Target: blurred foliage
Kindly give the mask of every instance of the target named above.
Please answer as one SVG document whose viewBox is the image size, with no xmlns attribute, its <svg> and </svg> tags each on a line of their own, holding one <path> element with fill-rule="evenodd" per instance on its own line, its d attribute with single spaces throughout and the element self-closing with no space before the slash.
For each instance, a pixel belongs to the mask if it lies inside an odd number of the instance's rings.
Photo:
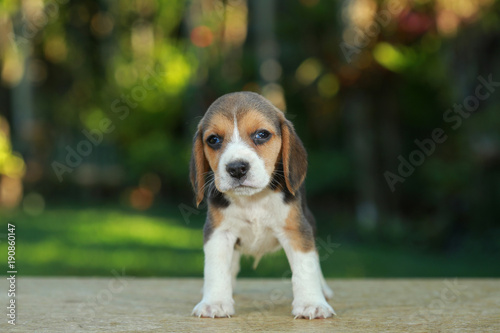
<svg viewBox="0 0 500 333">
<path fill-rule="evenodd" d="M 148 213 L 141 213 L 128 209 L 118 209 L 114 207 L 88 208 L 79 206 L 64 206 L 56 209 L 48 209 L 39 218 L 3 212 L 0 222 L 3 226 L 7 218 L 16 222 L 17 251 L 16 260 L 23 275 L 98 275 L 109 276 L 113 270 L 134 276 L 202 276 L 203 268 L 202 234 L 203 216 L 191 218 L 188 226 L 179 216 L 177 207 L 155 207 Z M 317 242 L 324 274 L 329 277 L 394 277 L 499 276 L 500 268 L 492 257 L 478 257 L 479 252 L 471 247 L 450 255 L 443 254 L 439 255 L 425 254 L 410 249 L 379 244 L 351 244 L 337 234 L 335 238 L 319 236 Z M 290 277 L 290 271 L 284 252 L 280 251 L 263 257 L 255 271 L 252 267 L 254 258 L 246 257 L 242 259 L 242 276 L 257 277 Z M 7 242 L 1 242 L 0 250 L 7 251 Z"/>
<path fill-rule="evenodd" d="M 6 121 L 3 117 L 0 117 L 0 175 L 4 175 L 13 178 L 20 178 L 24 175 L 25 167 L 22 157 L 18 156 L 12 149 L 9 134 L 9 127 Z"/>
<path fill-rule="evenodd" d="M 169 226 L 183 214 L 182 208 L 159 220 L 139 215 L 127 220 L 127 213 L 87 211 L 87 207 L 111 202 L 124 210 L 150 211 L 160 203 L 192 206 L 192 193 L 187 179 L 192 137 L 199 118 L 216 98 L 231 91 L 249 90 L 259 92 L 288 114 L 309 152 L 308 199 L 326 234 L 343 233 L 346 243 L 391 244 L 448 254 L 472 248 L 498 259 L 500 244 L 494 238 L 499 235 L 500 169 L 500 93 L 495 91 L 455 128 L 443 116 L 475 93 L 479 75 L 500 82 L 500 2 L 495 0 L 293 0 L 211 0 L 202 2 L 142 0 L 120 1 L 88 1 L 0 0 L 0 198 L 1 214 L 26 222 L 41 238 L 29 244 L 39 255 L 30 260 L 33 274 L 44 269 L 35 265 L 45 257 L 66 266 L 64 273 L 102 272 L 103 264 L 117 260 L 112 248 L 128 257 L 127 268 L 159 261 L 163 250 L 165 265 L 150 273 L 174 274 L 176 263 L 192 256 L 196 262 L 180 274 L 199 272 L 200 252 L 195 252 L 202 232 Z M 387 171 L 397 174 L 400 161 L 419 149 L 414 140 L 428 140 L 435 128 L 442 128 L 448 138 L 392 191 L 384 176 Z M 78 264 L 83 252 L 74 246 L 107 247 L 92 253 L 96 256 L 96 271 Z M 129 231 L 138 223 L 144 223 L 144 233 Z M 142 264 L 134 262 L 147 253 L 156 253 Z M 103 222 L 102 235 L 94 229 Z M 58 224 L 67 219 L 76 224 Z M 79 204 L 69 211 L 62 207 Z"/>
</svg>

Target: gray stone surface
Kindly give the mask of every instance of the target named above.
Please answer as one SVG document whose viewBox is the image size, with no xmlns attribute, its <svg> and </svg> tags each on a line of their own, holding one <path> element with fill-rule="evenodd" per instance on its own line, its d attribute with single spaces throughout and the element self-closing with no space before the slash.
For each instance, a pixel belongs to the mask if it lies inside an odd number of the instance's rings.
<svg viewBox="0 0 500 333">
<path fill-rule="evenodd" d="M 236 314 L 232 319 L 204 319 L 190 316 L 192 308 L 201 298 L 202 279 L 128 278 L 111 277 L 107 278 L 17 278 L 17 314 L 16 327 L 7 323 L 7 310 L 4 306 L 0 332 L 250 332 L 255 331 L 280 332 L 500 332 L 500 279 L 494 279 L 354 279 L 350 280 L 340 279 L 328 280 L 335 293 L 335 298 L 329 302 L 339 315 L 335 318 L 316 320 L 293 319 L 291 312 L 292 291 L 290 280 L 277 280 L 240 279 L 235 292 Z M 0 298 L 5 306 L 8 302 L 7 293 L 3 289 Z"/>
</svg>

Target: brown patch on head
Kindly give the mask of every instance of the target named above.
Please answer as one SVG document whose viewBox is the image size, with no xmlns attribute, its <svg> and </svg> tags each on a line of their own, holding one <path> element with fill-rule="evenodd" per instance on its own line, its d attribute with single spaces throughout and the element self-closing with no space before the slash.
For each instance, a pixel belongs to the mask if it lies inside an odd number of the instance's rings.
<svg viewBox="0 0 500 333">
<path fill-rule="evenodd" d="M 271 176 L 277 165 L 283 164 L 283 184 L 293 196 L 304 180 L 307 167 L 306 153 L 300 140 L 297 136 L 291 123 L 285 118 L 284 114 L 267 100 L 258 94 L 250 92 L 239 92 L 224 95 L 216 100 L 209 108 L 199 124 L 193 147 L 193 153 L 191 165 L 191 181 L 195 190 L 197 205 L 203 200 L 204 194 L 205 176 L 210 170 L 217 174 L 220 158 L 232 136 L 234 129 L 234 121 L 236 117 L 240 137 L 248 143 L 262 159 L 267 173 Z M 261 144 L 255 144 L 252 139 L 252 135 L 259 130 L 265 130 L 271 133 L 271 139 Z M 218 150 L 208 146 L 205 140 L 212 135 L 216 135 L 224 139 Z M 214 180 L 218 182 L 218 176 Z"/>
<path fill-rule="evenodd" d="M 292 205 L 288 216 L 285 221 L 284 231 L 288 238 L 292 247 L 296 250 L 303 252 L 309 252 L 315 248 L 314 233 L 311 224 L 307 221 L 298 205 Z"/>
<path fill-rule="evenodd" d="M 271 111 L 263 112 L 252 109 L 245 112 L 241 112 L 238 116 L 237 121 L 239 134 L 248 145 L 254 149 L 264 162 L 265 168 L 269 176 L 273 173 L 281 148 L 281 133 L 277 120 L 277 115 L 275 111 Z M 252 141 L 252 135 L 260 130 L 265 130 L 271 133 L 271 138 L 263 144 L 257 145 Z M 272 112 L 275 114 L 270 115 Z"/>
<path fill-rule="evenodd" d="M 191 159 L 190 164 L 190 178 L 192 186 L 196 196 L 196 204 L 198 207 L 203 199 L 204 195 L 205 175 L 209 170 L 209 166 L 205 157 L 203 146 L 204 146 L 203 141 L 202 134 L 199 126 L 198 129 L 194 137 L 193 142 L 193 147 Z"/>
<path fill-rule="evenodd" d="M 307 154 L 303 145 L 300 139 L 297 135 L 291 122 L 285 119 L 284 119 L 281 126 L 282 138 L 282 160 L 286 186 L 290 193 L 295 194 L 303 182 L 305 178 L 307 170 Z"/>
<path fill-rule="evenodd" d="M 204 152 L 207 159 L 209 165 L 213 172 L 217 172 L 219 164 L 219 160 L 225 148 L 230 137 L 231 137 L 234 130 L 234 120 L 230 118 L 226 115 L 221 113 L 222 114 L 216 114 L 211 117 L 211 121 L 208 123 L 204 130 L 203 136 L 204 148 Z M 205 144 L 206 140 L 212 135 L 216 135 L 222 138 L 223 142 L 221 148 L 215 150 L 209 147 Z"/>
</svg>

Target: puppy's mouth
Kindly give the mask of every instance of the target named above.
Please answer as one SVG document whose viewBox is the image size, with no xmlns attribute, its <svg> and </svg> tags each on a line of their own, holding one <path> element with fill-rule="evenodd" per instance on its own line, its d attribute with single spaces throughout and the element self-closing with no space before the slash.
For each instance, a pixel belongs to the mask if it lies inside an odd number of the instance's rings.
<svg viewBox="0 0 500 333">
<path fill-rule="evenodd" d="M 239 182 L 235 182 L 226 192 L 232 193 L 236 195 L 240 195 L 245 196 L 252 195 L 262 190 L 262 188 L 255 185 L 247 182 L 245 181 L 241 181 Z"/>
<path fill-rule="evenodd" d="M 230 178 L 225 175 L 217 176 L 215 178 L 215 184 L 220 193 L 224 193 L 231 194 L 239 196 L 249 196 L 257 193 L 261 191 L 267 187 L 268 182 L 263 181 L 260 178 L 256 179 L 252 174 L 243 176 L 239 179 Z"/>
<path fill-rule="evenodd" d="M 234 187 L 236 188 L 238 187 L 242 187 L 255 188 L 257 187 L 250 183 L 249 183 L 247 179 L 246 178 L 235 182 L 236 183 Z"/>
<path fill-rule="evenodd" d="M 241 189 L 239 190 L 252 189 L 258 189 L 258 187 L 254 186 L 254 185 L 243 182 L 242 182 L 235 184 L 232 188 L 232 190 L 236 190 Z"/>
<path fill-rule="evenodd" d="M 254 186 L 244 185 L 239 185 L 233 188 L 229 191 L 228 192 L 238 196 L 250 196 L 257 193 L 261 191 L 263 189 Z"/>
<path fill-rule="evenodd" d="M 257 187 L 249 185 L 245 185 L 241 184 L 236 186 L 232 189 L 258 189 Z"/>
</svg>

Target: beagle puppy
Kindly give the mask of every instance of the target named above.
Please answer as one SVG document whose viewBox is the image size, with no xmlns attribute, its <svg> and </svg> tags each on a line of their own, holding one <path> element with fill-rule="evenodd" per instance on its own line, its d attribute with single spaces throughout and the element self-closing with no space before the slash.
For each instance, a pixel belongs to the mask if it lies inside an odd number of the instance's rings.
<svg viewBox="0 0 500 333">
<path fill-rule="evenodd" d="M 315 245 L 315 221 L 306 204 L 304 185 L 307 167 L 307 156 L 303 144 L 297 135 L 291 122 L 287 120 L 282 112 L 260 95 L 252 92 L 236 92 L 219 97 L 209 108 L 199 124 L 193 142 L 193 148 L 190 166 L 190 177 L 198 207 L 206 194 L 208 201 L 208 211 L 204 231 L 204 250 L 205 256 L 203 298 L 195 307 L 192 314 L 199 317 L 229 317 L 235 313 L 232 292 L 239 269 L 240 253 L 256 257 L 254 268 L 259 259 L 266 253 L 283 248 L 291 267 L 294 300 L 292 314 L 297 318 L 326 318 L 336 314 L 325 298 L 331 298 L 333 293 L 327 285 L 321 271 L 318 255 Z"/>
</svg>

